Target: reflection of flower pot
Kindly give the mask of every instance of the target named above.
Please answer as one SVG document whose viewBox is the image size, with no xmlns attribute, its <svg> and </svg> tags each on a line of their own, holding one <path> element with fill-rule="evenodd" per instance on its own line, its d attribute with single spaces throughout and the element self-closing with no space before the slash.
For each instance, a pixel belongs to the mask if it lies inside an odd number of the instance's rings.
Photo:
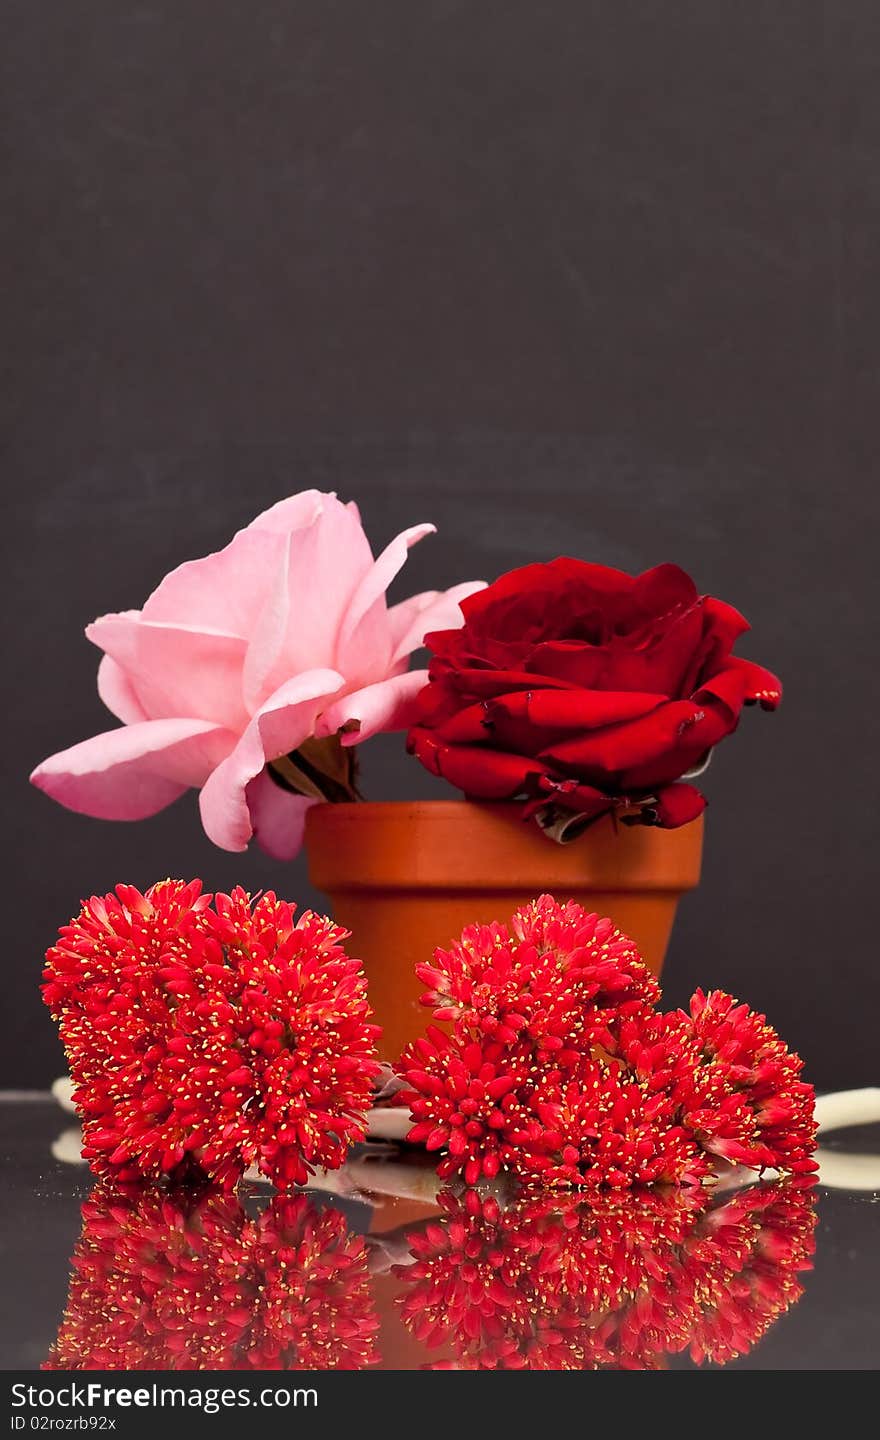
<svg viewBox="0 0 880 1440">
<path fill-rule="evenodd" d="M 507 919 L 518 906 L 545 891 L 608 915 L 637 943 L 650 968 L 660 973 L 679 897 L 699 883 L 703 819 L 676 830 L 618 826 L 609 818 L 600 820 L 568 845 L 555 844 L 535 824 L 522 821 L 520 804 L 442 801 L 318 804 L 308 812 L 306 834 L 311 883 L 331 897 L 336 920 L 353 932 L 352 950 L 364 960 L 376 1020 L 384 1027 L 383 1053 L 393 1059 L 407 1041 L 423 1031 L 429 1015 L 418 1003 L 423 988 L 414 973 L 415 964 L 430 959 L 435 947 L 447 945 L 468 923 Z"/>
</svg>

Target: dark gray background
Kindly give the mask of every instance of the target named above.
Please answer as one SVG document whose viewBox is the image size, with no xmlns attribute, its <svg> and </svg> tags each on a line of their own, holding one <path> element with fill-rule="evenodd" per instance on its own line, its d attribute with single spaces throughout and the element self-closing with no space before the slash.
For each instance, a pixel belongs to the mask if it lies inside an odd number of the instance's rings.
<svg viewBox="0 0 880 1440">
<path fill-rule="evenodd" d="M 61 1058 L 36 990 L 43 949 L 84 893 L 197 872 L 209 886 L 268 885 L 310 903 L 303 867 L 223 854 L 202 836 L 194 795 L 148 823 L 116 827 L 64 812 L 25 783 L 35 761 L 109 724 L 93 688 L 97 655 L 80 633 L 95 613 L 138 605 L 170 566 L 221 545 L 260 508 L 298 488 L 318 485 L 357 499 L 377 546 L 406 524 L 433 518 L 441 533 L 413 552 L 399 595 L 566 552 L 636 570 L 670 558 L 748 614 L 755 631 L 742 651 L 782 674 L 787 698 L 776 718 L 751 711 L 711 766 L 704 884 L 683 906 L 668 962 L 667 998 L 679 1003 L 696 983 L 725 985 L 770 1013 L 822 1087 L 877 1082 L 876 755 L 877 378 L 880 361 L 880 12 L 871 0 L 664 3 L 362 0 L 239 4 L 226 0 L 0 0 L 4 147 L 2 383 L 6 664 L 3 1085 L 44 1085 Z M 441 793 L 393 739 L 365 749 L 368 787 L 377 798 Z"/>
</svg>

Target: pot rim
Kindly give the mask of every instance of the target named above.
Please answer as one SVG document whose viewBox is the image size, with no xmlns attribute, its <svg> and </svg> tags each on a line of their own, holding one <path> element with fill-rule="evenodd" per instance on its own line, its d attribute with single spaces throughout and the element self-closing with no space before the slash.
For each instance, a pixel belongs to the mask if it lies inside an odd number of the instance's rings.
<svg viewBox="0 0 880 1440">
<path fill-rule="evenodd" d="M 332 811 L 347 816 L 375 817 L 379 812 L 386 815 L 392 812 L 401 815 L 406 811 L 430 814 L 436 818 L 456 818 L 465 813 L 497 814 L 501 816 L 521 815 L 524 801 L 520 800 L 492 800 L 460 798 L 451 800 L 447 799 L 386 800 L 333 802 L 327 801 L 318 802 L 309 809 L 306 819 L 307 825 L 318 811 Z M 678 829 L 683 830 L 702 825 L 704 816 L 700 816 Z M 657 831 L 662 827 L 639 826 L 629 828 Z M 594 823 L 601 824 L 605 817 L 601 817 Z M 522 823 L 527 826 L 531 821 L 525 818 Z M 664 834 L 674 833 L 663 829 Z"/>
<path fill-rule="evenodd" d="M 533 822 L 523 820 L 521 803 L 513 801 L 491 802 L 460 800 L 380 801 L 314 805 L 307 813 L 305 838 L 312 884 L 331 895 L 347 891 L 485 890 L 539 894 L 543 891 L 683 891 L 693 888 L 699 881 L 703 831 L 702 817 L 677 830 L 615 824 L 611 816 L 602 817 L 569 844 L 558 845 Z"/>
</svg>

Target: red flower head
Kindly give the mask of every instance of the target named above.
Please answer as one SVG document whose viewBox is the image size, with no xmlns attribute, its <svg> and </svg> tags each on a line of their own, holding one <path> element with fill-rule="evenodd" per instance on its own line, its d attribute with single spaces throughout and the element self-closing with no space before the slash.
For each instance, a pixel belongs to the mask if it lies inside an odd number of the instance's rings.
<svg viewBox="0 0 880 1440">
<path fill-rule="evenodd" d="M 469 1186 L 507 1171 L 523 1180 L 547 1184 L 621 1188 L 658 1182 L 697 1183 L 710 1173 L 709 1158 L 693 1133 L 684 1126 L 680 1106 L 661 1081 L 655 1091 L 647 1081 L 616 1061 L 584 1055 L 561 1067 L 523 1042 L 510 1045 L 449 1036 L 433 1027 L 403 1055 L 400 1069 L 409 1088 L 398 1097 L 410 1106 L 414 1124 L 407 1139 L 444 1152 L 436 1170 L 442 1180 L 460 1175 Z"/>
<path fill-rule="evenodd" d="M 690 1002 L 690 1027 L 697 1058 L 694 1067 L 678 1084 L 677 1095 L 688 1128 L 697 1134 L 708 1151 L 729 1161 L 758 1168 L 771 1167 L 795 1174 L 814 1171 L 817 1167 L 811 1156 L 816 1144 L 815 1097 L 813 1087 L 799 1078 L 804 1065 L 799 1056 L 790 1051 L 764 1017 L 720 991 L 697 991 Z"/>
<path fill-rule="evenodd" d="M 715 1158 L 761 1170 L 772 1167 L 788 1175 L 807 1174 L 818 1168 L 811 1157 L 816 1144 L 815 1093 L 799 1076 L 803 1062 L 787 1048 L 764 1019 L 722 992 L 695 993 L 689 1014 L 638 1009 L 621 1017 L 615 1053 L 610 1058 L 583 1056 L 578 1064 L 541 1077 L 528 1101 L 543 1130 L 522 1147 L 518 1170 L 548 1181 L 616 1187 L 659 1182 L 693 1183 L 709 1178 Z"/>
<path fill-rule="evenodd" d="M 522 1147 L 511 1137 L 520 1135 L 526 1125 L 537 1125 L 529 1102 L 540 1068 L 527 1044 L 504 1045 L 498 1042 L 449 1036 L 431 1025 L 425 1035 L 405 1050 L 398 1067 L 409 1089 L 399 1092 L 399 1103 L 410 1105 L 414 1124 L 407 1137 L 411 1143 L 424 1143 L 428 1150 L 445 1150 L 436 1170 L 443 1180 L 461 1173 L 467 1185 L 475 1185 L 482 1177 L 492 1179 L 504 1168 L 518 1169 L 522 1161 Z"/>
<path fill-rule="evenodd" d="M 560 904 L 550 896 L 543 896 L 515 913 L 509 925 L 469 926 L 449 951 L 436 950 L 433 964 L 416 967 L 419 977 L 431 987 L 422 1002 L 434 1007 L 435 1018 L 455 1021 L 451 1038 L 433 1026 L 401 1058 L 401 1074 L 412 1089 L 400 1099 L 411 1104 L 415 1124 L 409 1140 L 448 1151 L 437 1169 L 442 1178 L 461 1172 L 469 1185 L 506 1167 L 524 1176 L 553 1168 L 560 1177 L 566 1162 L 550 1160 L 539 1105 L 556 1099 L 561 1082 L 598 1045 L 613 1052 L 622 1018 L 659 998 L 659 988 L 632 943 L 607 920 L 588 913 L 575 903 Z"/>
<path fill-rule="evenodd" d="M 525 1181 L 618 1188 L 662 1182 L 694 1184 L 710 1178 L 716 1159 L 793 1174 L 815 1170 L 814 1092 L 799 1077 L 801 1064 L 761 1017 L 719 992 L 694 995 L 690 1014 L 655 1010 L 659 989 L 630 942 L 605 921 L 546 896 L 516 913 L 509 927 L 497 924 L 466 928 L 460 942 L 417 972 L 433 988 L 422 998 L 438 1018 L 453 1021 L 450 1035 L 433 1026 L 403 1053 L 398 1068 L 407 1088 L 398 1098 L 410 1106 L 414 1123 L 408 1140 L 442 1152 L 437 1171 L 444 1180 L 460 1174 L 468 1186 L 507 1170 Z"/>
<path fill-rule="evenodd" d="M 636 577 L 599 565 L 562 558 L 514 570 L 463 602 L 464 627 L 425 637 L 433 655 L 416 722 L 409 733 L 409 748 L 427 768 L 477 798 L 504 799 L 523 796 L 549 826 L 558 812 L 576 812 L 588 820 L 614 809 L 624 818 L 673 827 L 699 815 L 706 801 L 693 785 L 675 783 L 702 765 L 713 747 L 736 728 L 744 703 L 774 709 L 781 698 L 780 682 L 768 671 L 732 654 L 733 644 L 749 625 L 735 609 L 712 597 L 698 595 L 691 577 L 674 565 L 665 564 Z"/>
<path fill-rule="evenodd" d="M 48 952 L 43 995 L 61 1029 L 84 1131 L 83 1152 L 95 1173 L 125 1182 L 140 1177 L 207 1178 L 232 1188 L 251 1163 L 282 1188 L 304 1181 L 313 1166 L 337 1167 L 351 1142 L 363 1138 L 373 1075 L 377 1074 L 362 966 L 342 949 L 346 932 L 308 911 L 294 924 L 293 907 L 268 893 L 254 903 L 240 888 L 214 900 L 200 893 L 200 883 L 167 882 L 155 886 L 144 895 L 126 885 L 104 898 L 92 897 Z"/>
<path fill-rule="evenodd" d="M 431 1369 L 657 1369 L 668 1355 L 689 1348 L 696 1362 L 709 1358 L 720 1364 L 748 1351 L 779 1314 L 800 1298 L 799 1272 L 809 1268 L 816 1217 L 810 1188 L 800 1181 L 768 1186 L 756 1185 L 714 1207 L 704 1189 L 638 1190 L 623 1200 L 612 1194 L 594 1194 L 586 1204 L 573 1195 L 521 1195 L 507 1205 L 468 1190 L 459 1200 L 447 1192 L 440 1197 L 442 1217 L 408 1236 L 413 1262 L 395 1270 L 406 1285 L 400 1301 L 404 1324 L 430 1349 L 443 1353 Z"/>
<path fill-rule="evenodd" d="M 528 1124 L 522 1132 L 519 1174 L 548 1183 L 623 1188 L 657 1183 L 697 1184 L 710 1174 L 709 1158 L 682 1122 L 680 1108 L 654 1072 L 647 1082 L 616 1061 L 585 1057 L 569 1072 L 543 1076 L 530 1100 L 541 1129 Z M 511 1144 L 521 1138 L 512 1134 Z"/>
<path fill-rule="evenodd" d="M 570 1060 L 595 1043 L 612 1050 L 616 1030 L 622 1016 L 637 1006 L 658 1001 L 660 989 L 632 943 L 610 920 L 588 912 L 574 902 L 561 904 L 546 894 L 514 914 L 509 927 L 501 924 L 469 926 L 450 950 L 437 949 L 433 963 L 416 966 L 418 975 L 430 988 L 422 1003 L 433 1005 L 437 1020 L 452 1020 L 482 1036 L 506 1044 L 528 1039 L 538 1054 Z"/>
<path fill-rule="evenodd" d="M 74 1254 L 67 1308 L 45 1369 L 62 1370 L 111 1369 L 140 1370 L 358 1369 L 378 1361 L 375 1339 L 379 1324 L 372 1305 L 364 1240 L 348 1233 L 343 1215 L 332 1209 L 316 1209 L 305 1196 L 276 1198 L 258 1219 L 250 1218 L 232 1194 L 214 1191 L 160 1191 L 131 1186 L 122 1191 L 99 1186 L 83 1206 L 83 1230 Z"/>
</svg>

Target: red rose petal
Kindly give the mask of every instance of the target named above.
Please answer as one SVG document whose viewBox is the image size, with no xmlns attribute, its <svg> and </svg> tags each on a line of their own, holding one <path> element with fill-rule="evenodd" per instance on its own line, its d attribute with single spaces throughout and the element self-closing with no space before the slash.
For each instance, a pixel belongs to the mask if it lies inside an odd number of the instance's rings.
<svg viewBox="0 0 880 1440">
<path fill-rule="evenodd" d="M 593 729 L 640 717 L 666 702 L 667 696 L 658 692 L 650 692 L 556 688 L 538 689 L 505 695 L 487 704 L 487 716 L 497 721 L 501 717 L 528 721 L 537 729 L 550 729 L 562 731 Z"/>
<path fill-rule="evenodd" d="M 698 766 L 715 744 L 735 730 L 743 704 L 756 701 L 771 710 L 779 703 L 782 687 L 771 672 L 731 655 L 732 645 L 749 626 L 738 610 L 713 597 L 699 597 L 691 578 L 676 565 L 660 565 L 638 577 L 566 557 L 513 571 L 463 602 L 464 627 L 427 637 L 434 654 L 408 746 L 428 769 L 475 796 L 502 799 L 526 792 L 533 810 L 539 788 L 574 780 L 579 789 L 558 793 L 557 802 L 588 815 L 617 804 L 638 804 Z M 664 823 L 698 803 L 674 797 Z"/>
<path fill-rule="evenodd" d="M 672 784 L 660 790 L 652 807 L 656 814 L 656 823 L 663 828 L 677 828 L 694 820 L 702 813 L 706 806 L 706 800 L 702 793 L 692 784 Z"/>
<path fill-rule="evenodd" d="M 409 731 L 408 748 L 431 772 L 446 779 L 469 795 L 489 799 L 507 799 L 524 792 L 530 780 L 536 780 L 541 772 L 541 765 L 533 760 L 499 751 L 464 745 L 448 745 L 438 740 L 432 732 L 418 728 Z"/>
<path fill-rule="evenodd" d="M 684 727 L 689 731 L 690 743 L 700 746 L 699 729 L 705 718 L 705 712 L 691 701 L 670 702 L 635 720 L 596 731 L 591 731 L 548 747 L 541 757 L 565 770 L 594 779 L 601 775 L 623 771 L 632 766 L 643 765 L 675 748 L 680 742 Z"/>
<path fill-rule="evenodd" d="M 733 713 L 738 716 L 744 703 L 759 702 L 764 709 L 776 709 L 782 698 L 782 684 L 772 672 L 752 662 L 732 656 L 717 675 L 703 681 L 695 697 L 698 701 L 700 696 L 705 693 L 718 699 Z"/>
</svg>

